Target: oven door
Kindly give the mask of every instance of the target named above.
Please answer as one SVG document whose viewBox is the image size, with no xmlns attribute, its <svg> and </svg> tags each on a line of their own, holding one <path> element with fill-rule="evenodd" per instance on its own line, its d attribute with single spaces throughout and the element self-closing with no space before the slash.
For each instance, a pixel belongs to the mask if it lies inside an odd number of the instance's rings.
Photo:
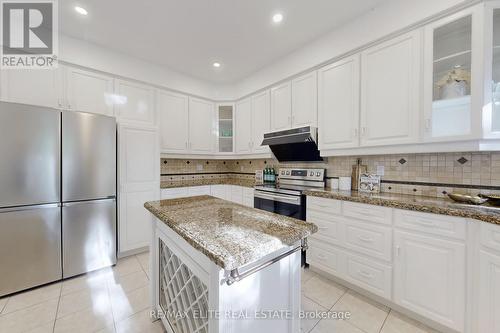
<svg viewBox="0 0 500 333">
<path fill-rule="evenodd" d="M 305 202 L 303 202 L 304 199 L 300 196 L 289 195 L 280 193 L 274 193 L 256 190 L 254 193 L 254 207 L 263 210 L 303 220 L 306 218 L 305 211 Z"/>
</svg>

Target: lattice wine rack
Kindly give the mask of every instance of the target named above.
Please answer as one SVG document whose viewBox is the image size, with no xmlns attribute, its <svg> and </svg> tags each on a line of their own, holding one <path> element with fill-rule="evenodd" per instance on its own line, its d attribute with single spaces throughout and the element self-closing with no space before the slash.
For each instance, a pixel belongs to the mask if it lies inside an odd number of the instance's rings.
<svg viewBox="0 0 500 333">
<path fill-rule="evenodd" d="M 208 333 L 208 319 L 206 315 L 208 312 L 208 288 L 203 283 L 167 246 L 161 239 L 159 242 L 160 275 L 159 302 L 161 308 L 165 314 L 167 319 L 175 333 Z"/>
</svg>

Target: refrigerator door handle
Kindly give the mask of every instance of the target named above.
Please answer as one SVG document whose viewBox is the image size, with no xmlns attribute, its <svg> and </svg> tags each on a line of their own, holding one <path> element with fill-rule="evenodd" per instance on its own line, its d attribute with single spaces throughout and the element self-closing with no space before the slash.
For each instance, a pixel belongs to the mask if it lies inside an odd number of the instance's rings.
<svg viewBox="0 0 500 333">
<path fill-rule="evenodd" d="M 69 207 L 77 205 L 87 204 L 91 204 L 101 202 L 112 202 L 116 201 L 116 199 L 115 197 L 111 197 L 113 198 L 99 199 L 92 200 L 80 201 L 70 202 L 62 203 L 62 207 Z"/>
<path fill-rule="evenodd" d="M 4 208 L 0 208 L 0 213 L 13 212 L 22 211 L 26 211 L 40 209 L 55 208 L 63 206 L 59 203 L 53 203 L 51 204 L 34 205 L 28 206 L 23 206 Z"/>
</svg>

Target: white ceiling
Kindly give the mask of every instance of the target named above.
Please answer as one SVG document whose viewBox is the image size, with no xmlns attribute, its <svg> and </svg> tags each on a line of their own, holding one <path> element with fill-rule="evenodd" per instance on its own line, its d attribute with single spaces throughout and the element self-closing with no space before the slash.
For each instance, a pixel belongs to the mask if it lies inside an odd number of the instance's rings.
<svg viewBox="0 0 500 333">
<path fill-rule="evenodd" d="M 62 33 L 80 39 L 104 46 L 119 52 L 170 68 L 194 77 L 214 83 L 230 83 L 240 80 L 344 23 L 368 11 L 385 0 L 203 0 L 67 0 L 59 2 L 60 19 L 59 24 Z M 284 20 L 279 26 L 274 25 L 271 20 L 272 14 L 278 11 L 284 14 Z M 73 11 L 76 4 L 88 10 L 88 16 L 82 16 Z M 217 70 L 211 66 L 216 60 L 223 65 Z"/>
</svg>

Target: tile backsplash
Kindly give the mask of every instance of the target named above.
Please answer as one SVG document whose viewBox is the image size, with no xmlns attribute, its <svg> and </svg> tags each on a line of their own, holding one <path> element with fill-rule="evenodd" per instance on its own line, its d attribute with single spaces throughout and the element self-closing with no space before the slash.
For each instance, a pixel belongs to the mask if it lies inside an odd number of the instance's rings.
<svg viewBox="0 0 500 333">
<path fill-rule="evenodd" d="M 500 152 L 465 152 L 463 153 L 441 153 L 382 155 L 365 156 L 361 157 L 361 163 L 367 165 L 369 173 L 375 173 L 383 167 L 382 192 L 411 194 L 438 197 L 442 197 L 448 192 L 471 193 L 500 193 Z M 252 174 L 258 169 L 262 169 L 267 166 L 282 167 L 294 167 L 325 168 L 328 178 L 351 175 L 352 168 L 358 157 L 354 156 L 325 158 L 325 162 L 305 163 L 280 163 L 273 159 L 231 160 L 161 159 L 161 166 L 162 180 L 172 180 L 190 177 L 208 176 L 213 177 L 225 173 Z"/>
</svg>

